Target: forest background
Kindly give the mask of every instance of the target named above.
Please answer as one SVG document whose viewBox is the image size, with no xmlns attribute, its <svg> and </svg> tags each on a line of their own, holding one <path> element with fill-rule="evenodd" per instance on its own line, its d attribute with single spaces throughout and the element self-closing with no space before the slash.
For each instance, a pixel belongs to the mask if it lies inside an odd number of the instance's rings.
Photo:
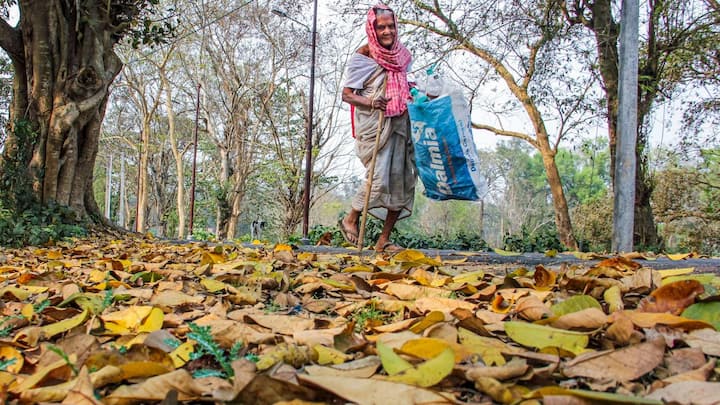
<svg viewBox="0 0 720 405">
<path fill-rule="evenodd" d="M 162 0 L 153 5 L 145 32 L 126 36 L 115 49 L 124 66 L 110 86 L 92 178 L 92 190 L 100 212 L 120 227 L 170 238 L 249 240 L 252 221 L 264 221 L 263 239 L 297 241 L 301 220 L 311 44 L 312 2 Z M 409 247 L 541 251 L 551 249 L 610 250 L 612 220 L 612 180 L 617 110 L 617 50 L 619 3 L 611 1 L 391 1 L 401 20 L 401 38 L 415 56 L 413 69 L 421 84 L 424 71 L 431 65 L 464 91 L 471 105 L 482 174 L 490 187 L 480 202 L 434 202 L 422 197 L 420 186 L 413 216 L 397 226 L 396 241 Z M 720 154 L 718 132 L 720 85 L 720 8 L 716 0 L 652 0 L 641 2 L 637 194 L 635 249 L 720 253 Z M 340 242 L 334 225 L 347 208 L 363 172 L 353 153 L 348 107 L 339 101 L 344 67 L 350 55 L 362 44 L 364 14 L 371 3 L 339 0 L 330 4 L 320 0 L 314 109 L 311 239 L 331 231 Z M 6 242 L 38 243 L 66 231 L 38 221 L 38 213 L 16 216 L 17 201 L 4 197 L 0 213 L 0 233 Z M 9 58 L 0 52 L 0 97 L 3 151 L 7 156 L 6 142 L 24 128 L 11 118 L 14 70 Z M 188 236 L 195 133 L 198 138 L 193 235 Z M 13 22 L 14 2 L 3 1 L 4 20 Z M 3 176 L 16 176 L 5 157 Z M 48 210 L 46 223 L 53 224 L 59 211 Z M 270 13 L 273 8 L 283 8 L 289 19 Z M 156 26 L 159 43 L 149 39 Z M 378 224 L 371 223 L 371 238 Z"/>
</svg>

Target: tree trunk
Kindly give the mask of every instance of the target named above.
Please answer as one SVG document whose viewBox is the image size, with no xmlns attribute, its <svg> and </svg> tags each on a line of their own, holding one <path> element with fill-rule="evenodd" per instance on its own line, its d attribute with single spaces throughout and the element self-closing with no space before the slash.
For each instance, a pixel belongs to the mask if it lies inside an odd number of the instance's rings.
<svg viewBox="0 0 720 405">
<path fill-rule="evenodd" d="M 647 144 L 647 137 L 642 129 L 644 121 L 648 115 L 652 103 L 657 93 L 658 67 L 658 56 L 655 45 L 655 17 L 650 19 L 647 25 L 648 33 L 648 44 L 646 48 L 647 55 L 641 58 L 643 65 L 640 69 L 641 75 L 638 103 L 638 135 L 636 147 L 636 160 L 634 244 L 641 246 L 657 246 L 659 240 L 650 201 L 652 190 L 647 171 L 647 157 L 645 151 Z M 611 184 L 614 184 L 614 170 L 616 162 L 616 142 L 618 107 L 619 64 L 618 49 L 619 26 L 612 16 L 612 2 L 608 0 L 598 0 L 590 3 L 592 14 L 590 18 L 575 16 L 576 20 L 582 23 L 594 33 L 597 46 L 599 67 L 607 103 L 607 115 L 610 156 L 610 166 Z M 654 10 L 658 1 L 654 1 L 649 3 Z"/>
<path fill-rule="evenodd" d="M 102 218 L 92 192 L 92 178 L 97 152 L 100 125 L 104 115 L 109 86 L 121 68 L 121 63 L 113 51 L 117 37 L 111 34 L 106 10 L 86 5 L 82 7 L 57 0 L 36 1 L 23 0 L 19 1 L 20 19 L 18 28 L 9 27 L 6 22 L 0 20 L 0 46 L 8 52 L 15 70 L 12 111 L 12 133 L 20 119 L 30 124 L 36 135 L 25 144 L 32 150 L 31 157 L 24 162 L 27 168 L 34 198 L 44 204 L 55 202 L 72 208 L 79 217 L 90 217 L 98 221 Z M 6 158 L 18 152 L 17 138 L 11 135 L 4 153 Z M 83 12 L 78 18 L 77 11 Z"/>
<path fill-rule="evenodd" d="M 616 154 L 618 110 L 619 102 L 619 56 L 617 47 L 619 35 L 619 26 L 613 18 L 610 0 L 596 0 L 590 6 L 594 17 L 588 22 L 593 25 L 590 28 L 595 37 L 598 56 L 598 66 L 605 92 L 607 107 L 606 113 L 607 117 L 610 158 L 610 172 L 611 180 L 610 184 L 614 184 Z"/>
<path fill-rule="evenodd" d="M 136 220 L 135 229 L 136 232 L 144 233 L 146 229 L 148 198 L 149 194 L 148 183 L 149 152 L 150 140 L 150 126 L 149 117 L 145 118 L 143 123 L 143 127 L 141 131 L 139 164 L 138 169 L 138 179 L 137 202 Z"/>
<path fill-rule="evenodd" d="M 174 109 L 172 101 L 172 90 L 168 81 L 164 68 L 159 70 L 166 95 L 165 99 L 167 112 L 168 126 L 168 133 L 175 164 L 177 184 L 176 203 L 178 218 L 178 225 L 177 236 L 180 240 L 185 239 L 186 215 L 185 205 L 184 172 L 184 167 L 183 154 L 179 149 L 177 140 Z"/>
</svg>

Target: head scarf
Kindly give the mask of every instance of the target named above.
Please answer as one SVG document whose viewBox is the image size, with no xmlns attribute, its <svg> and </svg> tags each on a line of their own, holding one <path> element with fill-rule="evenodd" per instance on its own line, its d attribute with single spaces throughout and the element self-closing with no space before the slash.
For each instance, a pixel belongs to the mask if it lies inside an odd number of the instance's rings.
<svg viewBox="0 0 720 405">
<path fill-rule="evenodd" d="M 375 9 L 383 9 L 392 11 L 390 8 L 383 4 L 379 3 L 368 11 L 366 26 L 365 27 L 368 38 L 368 43 L 370 51 L 370 56 L 381 66 L 386 70 L 387 78 L 386 91 L 385 96 L 390 99 L 386 107 L 385 115 L 389 117 L 401 115 L 407 108 L 406 102 L 411 98 L 407 78 L 407 69 L 412 59 L 411 55 L 405 46 L 400 43 L 398 35 L 391 49 L 387 49 L 379 43 L 374 26 L 376 19 Z M 392 13 L 397 27 L 397 18 L 394 12 Z"/>
</svg>

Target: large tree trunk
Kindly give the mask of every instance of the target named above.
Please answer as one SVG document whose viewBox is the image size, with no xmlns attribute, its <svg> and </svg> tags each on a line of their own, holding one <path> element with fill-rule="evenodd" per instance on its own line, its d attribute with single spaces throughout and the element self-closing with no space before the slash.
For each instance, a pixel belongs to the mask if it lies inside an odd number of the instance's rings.
<svg viewBox="0 0 720 405">
<path fill-rule="evenodd" d="M 112 50 L 117 38 L 109 32 L 107 10 L 101 11 L 99 7 L 83 7 L 57 0 L 34 1 L 20 0 L 20 19 L 18 28 L 9 27 L 6 22 L 0 20 L 0 46 L 8 52 L 15 69 L 13 96 L 11 135 L 4 153 L 6 159 L 18 151 L 17 138 L 12 135 L 20 119 L 30 124 L 35 133 L 34 137 L 24 140 L 32 151 L 31 157 L 25 162 L 35 198 L 43 204 L 54 202 L 73 208 L 78 215 L 84 217 L 90 214 L 99 221 L 102 217 L 93 196 L 91 182 L 98 146 L 99 129 L 104 115 L 109 86 L 121 68 L 121 62 Z M 83 16 L 76 15 L 79 9 Z"/>
</svg>

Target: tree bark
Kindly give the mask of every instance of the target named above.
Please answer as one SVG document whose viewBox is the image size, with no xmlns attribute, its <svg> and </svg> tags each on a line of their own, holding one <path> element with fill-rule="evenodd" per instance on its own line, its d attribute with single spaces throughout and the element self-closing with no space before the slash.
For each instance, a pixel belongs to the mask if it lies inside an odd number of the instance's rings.
<svg viewBox="0 0 720 405">
<path fill-rule="evenodd" d="M 57 0 L 34 1 L 22 0 L 18 2 L 20 14 L 18 27 L 12 27 L 0 20 L 0 45 L 8 54 L 15 70 L 11 115 L 11 135 L 19 121 L 24 121 L 30 124 L 35 133 L 25 146 L 32 150 L 31 157 L 23 162 L 32 183 L 32 196 L 44 205 L 54 202 L 71 207 L 79 217 L 91 217 L 99 222 L 102 217 L 92 194 L 92 176 L 98 148 L 99 129 L 104 115 L 109 86 L 120 70 L 121 62 L 112 49 L 119 38 L 113 24 L 111 13 L 105 9 L 107 2 L 85 2 L 81 4 Z M 10 135 L 2 161 L 18 152 L 17 137 Z"/>
</svg>

